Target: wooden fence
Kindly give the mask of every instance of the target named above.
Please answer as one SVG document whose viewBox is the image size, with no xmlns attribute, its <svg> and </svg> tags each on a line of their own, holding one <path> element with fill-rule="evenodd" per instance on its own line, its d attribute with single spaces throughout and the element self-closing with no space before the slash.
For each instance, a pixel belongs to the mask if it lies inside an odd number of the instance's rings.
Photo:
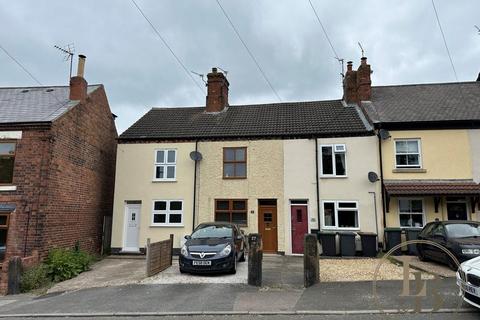
<svg viewBox="0 0 480 320">
<path fill-rule="evenodd" d="M 173 249 L 173 243 L 174 237 L 171 233 L 170 239 L 158 242 L 152 243 L 150 242 L 150 238 L 147 239 L 146 258 L 146 273 L 147 277 L 152 276 L 166 269 L 172 265 Z"/>
</svg>

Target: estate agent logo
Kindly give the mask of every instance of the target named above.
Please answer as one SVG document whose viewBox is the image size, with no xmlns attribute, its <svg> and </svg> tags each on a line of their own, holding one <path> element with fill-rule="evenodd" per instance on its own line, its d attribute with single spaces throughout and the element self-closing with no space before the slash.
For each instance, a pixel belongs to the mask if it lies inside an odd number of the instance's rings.
<svg viewBox="0 0 480 320">
<path fill-rule="evenodd" d="M 414 258 L 411 256 L 402 256 L 403 268 L 403 277 L 402 286 L 399 290 L 398 294 L 395 298 L 397 299 L 397 310 L 400 312 L 411 312 L 415 313 L 432 312 L 436 312 L 440 310 L 444 304 L 445 300 L 445 296 L 440 291 L 442 278 L 433 272 L 433 280 L 422 280 L 422 272 L 411 268 L 411 264 Z M 394 247 L 385 254 L 376 268 L 374 276 L 373 287 L 373 292 L 376 303 L 379 309 L 383 311 L 385 310 L 381 307 L 379 289 L 377 286 L 377 280 L 379 272 L 382 266 L 390 257 L 395 251 L 410 244 L 422 244 L 436 247 L 446 253 L 458 267 L 460 264 L 455 256 L 444 247 L 434 242 L 426 240 L 411 240 L 402 243 Z M 463 296 L 459 295 L 457 309 L 462 305 Z M 423 308 L 426 301 L 430 301 L 430 308 L 426 309 Z M 410 279 L 413 274 L 413 280 Z"/>
</svg>

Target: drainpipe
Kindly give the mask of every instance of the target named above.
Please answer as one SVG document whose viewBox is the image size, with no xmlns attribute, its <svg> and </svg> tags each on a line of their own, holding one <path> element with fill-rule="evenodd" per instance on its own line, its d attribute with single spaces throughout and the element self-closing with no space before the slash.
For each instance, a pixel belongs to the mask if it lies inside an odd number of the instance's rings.
<svg viewBox="0 0 480 320">
<path fill-rule="evenodd" d="M 379 151 L 380 171 L 381 191 L 382 206 L 383 212 L 383 227 L 386 228 L 386 216 L 385 197 L 384 187 L 383 168 L 382 148 L 382 141 L 380 135 L 377 133 L 379 145 Z"/>
<path fill-rule="evenodd" d="M 319 173 L 318 166 L 319 168 L 318 157 L 318 141 L 316 137 L 315 139 L 315 151 L 316 177 L 316 194 L 317 210 L 317 214 L 318 230 L 321 231 L 320 208 L 319 189 Z"/>
<path fill-rule="evenodd" d="M 378 224 L 378 218 L 376 201 L 376 192 L 368 192 L 368 193 L 373 195 L 374 204 L 375 220 L 376 233 L 378 236 L 378 229 L 379 231 Z"/>
<path fill-rule="evenodd" d="M 195 160 L 194 163 L 194 171 L 193 190 L 193 208 L 192 213 L 193 211 L 192 224 L 192 233 L 195 228 L 196 207 L 196 191 L 197 171 L 197 160 Z M 196 140 L 195 143 L 195 152 L 199 151 L 198 150 L 198 140 Z"/>
</svg>

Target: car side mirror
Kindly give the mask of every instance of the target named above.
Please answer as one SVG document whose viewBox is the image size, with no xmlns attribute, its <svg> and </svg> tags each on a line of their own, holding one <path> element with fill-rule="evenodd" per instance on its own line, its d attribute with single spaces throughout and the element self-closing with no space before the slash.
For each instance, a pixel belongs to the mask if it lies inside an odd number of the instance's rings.
<svg viewBox="0 0 480 320">
<path fill-rule="evenodd" d="M 191 238 L 191 236 L 190 235 L 186 235 L 183 237 L 187 240 L 190 240 Z"/>
</svg>

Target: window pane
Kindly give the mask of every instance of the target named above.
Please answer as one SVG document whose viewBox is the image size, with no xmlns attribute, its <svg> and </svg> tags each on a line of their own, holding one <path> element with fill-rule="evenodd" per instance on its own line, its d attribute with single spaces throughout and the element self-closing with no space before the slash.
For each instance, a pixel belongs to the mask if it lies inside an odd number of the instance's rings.
<svg viewBox="0 0 480 320">
<path fill-rule="evenodd" d="M 358 226 L 357 211 L 346 211 L 338 210 L 338 225 L 339 227 L 348 228 L 357 228 Z"/>
<path fill-rule="evenodd" d="M 407 155 L 396 155 L 396 162 L 397 166 L 406 166 L 407 164 Z"/>
<path fill-rule="evenodd" d="M 410 212 L 410 200 L 402 199 L 400 199 L 399 202 L 399 211 L 402 212 Z"/>
<path fill-rule="evenodd" d="M 230 222 L 230 214 L 228 213 L 221 212 L 217 212 L 215 217 L 215 221 L 220 222 Z"/>
<path fill-rule="evenodd" d="M 3 159 L 0 155 L 0 183 L 12 183 L 13 177 L 14 158 L 12 157 L 3 157 Z"/>
<path fill-rule="evenodd" d="M 168 153 L 167 159 L 168 163 L 175 163 L 175 157 L 176 151 L 174 150 L 169 150 Z"/>
<path fill-rule="evenodd" d="M 156 201 L 154 204 L 154 210 L 158 211 L 159 210 L 166 210 L 167 206 L 167 202 L 165 201 Z"/>
<path fill-rule="evenodd" d="M 235 149 L 230 148 L 226 148 L 225 150 L 224 148 L 224 161 L 234 161 L 235 159 Z"/>
<path fill-rule="evenodd" d="M 409 153 L 418 153 L 419 151 L 418 145 L 418 141 L 407 141 L 407 149 Z"/>
<path fill-rule="evenodd" d="M 15 151 L 15 143 L 0 143 L 0 155 L 13 155 Z"/>
<path fill-rule="evenodd" d="M 246 201 L 233 201 L 233 210 L 246 210 Z"/>
<path fill-rule="evenodd" d="M 332 147 L 322 147 L 322 174 L 333 174 L 333 170 L 332 153 Z"/>
<path fill-rule="evenodd" d="M 236 212 L 232 214 L 232 222 L 238 224 L 242 225 L 246 225 L 247 223 L 247 216 L 246 212 Z"/>
<path fill-rule="evenodd" d="M 408 149 L 407 148 L 407 142 L 405 141 L 396 141 L 396 152 L 399 153 L 406 153 Z"/>
<path fill-rule="evenodd" d="M 246 164 L 244 163 L 239 163 L 235 164 L 236 169 L 235 174 L 236 177 L 246 177 Z"/>
<path fill-rule="evenodd" d="M 175 166 L 167 166 L 167 177 L 168 179 L 172 179 L 175 178 Z"/>
<path fill-rule="evenodd" d="M 411 215 L 409 214 L 401 214 L 400 217 L 400 226 L 405 227 L 411 227 L 412 225 Z"/>
<path fill-rule="evenodd" d="M 407 157 L 407 161 L 408 165 L 419 165 L 419 155 L 408 155 Z"/>
<path fill-rule="evenodd" d="M 235 160 L 238 161 L 243 161 L 247 160 L 245 158 L 245 149 L 243 148 L 239 148 L 235 150 Z"/>
<path fill-rule="evenodd" d="M 221 201 L 216 201 L 216 209 L 219 210 L 228 210 L 229 208 L 229 201 L 227 200 L 219 200 Z"/>
<path fill-rule="evenodd" d="M 335 220 L 335 208 L 334 203 L 324 203 L 324 225 L 327 226 L 334 226 L 336 225 Z"/>
<path fill-rule="evenodd" d="M 182 202 L 180 201 L 171 201 L 170 204 L 170 210 L 182 210 Z"/>
<path fill-rule="evenodd" d="M 6 246 L 7 234 L 7 230 L 5 229 L 0 229 L 0 262 L 4 260 L 5 256 Z"/>
<path fill-rule="evenodd" d="M 154 214 L 154 223 L 166 223 L 166 214 Z"/>
<path fill-rule="evenodd" d="M 0 218 L 0 226 L 6 226 L 7 224 L 7 216 L 5 215 L 1 215 Z"/>
<path fill-rule="evenodd" d="M 339 202 L 338 205 L 339 208 L 356 208 L 357 204 L 353 202 Z"/>
<path fill-rule="evenodd" d="M 422 213 L 423 211 L 423 205 L 422 200 L 411 200 L 411 212 Z"/>
<path fill-rule="evenodd" d="M 156 161 L 158 163 L 164 163 L 164 159 L 165 153 L 163 150 L 159 150 L 158 152 L 157 150 L 157 154 Z"/>
<path fill-rule="evenodd" d="M 224 177 L 234 177 L 234 164 L 229 163 L 225 163 L 224 166 Z"/>
<path fill-rule="evenodd" d="M 157 166 L 156 169 L 156 178 L 159 179 L 163 179 L 164 177 L 164 166 Z"/>
<path fill-rule="evenodd" d="M 423 227 L 423 215 L 419 214 L 414 214 L 413 216 L 412 214 L 413 227 Z"/>
<path fill-rule="evenodd" d="M 339 153 L 335 154 L 336 176 L 337 175 L 344 175 L 346 174 L 345 159 L 345 153 Z"/>
<path fill-rule="evenodd" d="M 181 223 L 182 221 L 182 215 L 180 214 L 170 214 L 169 217 L 169 223 Z"/>
</svg>

